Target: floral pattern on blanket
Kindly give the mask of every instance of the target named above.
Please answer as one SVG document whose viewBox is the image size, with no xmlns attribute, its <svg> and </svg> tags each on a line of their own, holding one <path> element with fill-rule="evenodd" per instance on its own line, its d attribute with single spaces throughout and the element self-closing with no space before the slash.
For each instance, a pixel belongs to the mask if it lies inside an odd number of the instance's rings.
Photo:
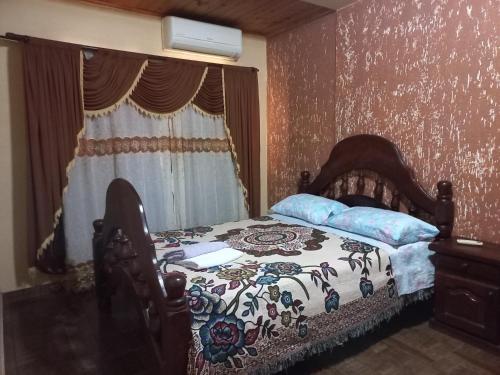
<svg viewBox="0 0 500 375">
<path fill-rule="evenodd" d="M 339 237 L 319 231 L 321 243 L 317 251 L 298 252 L 293 260 L 277 251 L 264 257 L 256 257 L 248 237 L 255 239 L 255 248 L 259 249 L 263 242 L 274 242 L 279 235 L 273 231 L 290 229 L 297 233 L 301 233 L 303 244 L 311 240 L 306 233 L 312 236 L 311 228 L 296 225 L 290 226 L 270 218 L 264 224 L 256 223 L 256 219 L 218 225 L 202 233 L 195 231 L 162 232 L 159 237 L 153 236 L 154 243 L 162 245 L 160 238 L 172 244 L 195 239 L 199 241 L 227 240 L 233 248 L 247 248 L 246 254 L 234 262 L 201 271 L 192 271 L 176 265 L 162 263 L 165 272 L 180 271 L 187 275 L 187 297 L 192 316 L 193 344 L 189 368 L 189 372 L 198 374 L 229 373 L 258 368 L 271 361 L 286 361 L 287 347 L 298 349 L 297 345 L 323 340 L 328 329 L 322 325 L 324 321 L 336 321 L 340 330 L 349 327 L 366 312 L 355 317 L 346 312 L 347 306 L 363 311 L 362 300 L 373 300 L 371 304 L 382 310 L 395 301 L 394 285 L 388 256 L 377 247 L 347 238 Z M 282 357 L 272 348 L 278 348 L 283 353 Z M 331 335 L 342 332 L 331 331 Z"/>
<path fill-rule="evenodd" d="M 322 249 L 321 243 L 329 238 L 323 235 L 326 233 L 317 229 L 294 224 L 275 223 L 269 224 L 250 225 L 243 228 L 236 228 L 228 230 L 226 233 L 216 235 L 217 241 L 225 241 L 230 247 L 258 257 L 278 254 L 285 256 L 292 256 L 301 254 L 301 250 L 312 251 Z M 184 230 L 159 232 L 154 234 L 154 240 L 156 248 L 162 248 L 167 249 L 198 243 L 195 239 L 203 237 L 211 232 L 214 228 L 206 226 Z M 274 221 L 270 216 L 263 216 L 252 220 L 257 221 Z"/>
<path fill-rule="evenodd" d="M 198 241 L 194 241 L 195 237 L 196 238 L 204 237 L 205 235 L 213 230 L 212 227 L 206 226 L 202 226 L 184 230 L 167 231 L 159 232 L 152 234 L 152 238 L 156 249 L 161 249 L 176 248 L 182 245 L 188 245 L 198 243 Z"/>
<path fill-rule="evenodd" d="M 324 232 L 314 228 L 291 224 L 275 223 L 276 224 L 252 225 L 242 228 L 230 229 L 226 233 L 215 236 L 218 240 L 227 242 L 230 247 L 258 257 L 267 256 L 277 254 L 285 256 L 301 255 L 301 250 L 318 250 L 322 248 L 321 242 L 325 241 L 328 237 L 324 236 Z"/>
</svg>

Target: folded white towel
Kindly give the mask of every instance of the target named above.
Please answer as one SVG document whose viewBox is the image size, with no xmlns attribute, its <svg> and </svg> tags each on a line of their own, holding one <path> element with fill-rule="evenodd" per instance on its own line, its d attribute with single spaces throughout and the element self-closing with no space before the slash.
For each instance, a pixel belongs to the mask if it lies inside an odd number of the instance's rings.
<svg viewBox="0 0 500 375">
<path fill-rule="evenodd" d="M 217 251 L 229 247 L 227 243 L 220 241 L 215 241 L 211 242 L 201 242 L 196 244 L 186 245 L 181 247 L 184 253 L 184 259 L 188 259 L 200 256 L 201 255 Z"/>
<path fill-rule="evenodd" d="M 213 252 L 201 255 L 188 259 L 180 260 L 175 262 L 175 264 L 181 265 L 187 268 L 198 270 L 204 269 L 212 267 L 217 266 L 231 262 L 237 259 L 243 255 L 241 251 L 230 248 L 225 248 Z"/>
<path fill-rule="evenodd" d="M 174 263 L 177 261 L 191 258 L 216 251 L 226 248 L 228 248 L 228 244 L 224 242 L 218 241 L 211 242 L 204 242 L 188 245 L 184 245 L 180 247 L 165 248 L 161 247 L 156 247 L 156 254 L 157 258 L 162 258 L 166 259 L 168 263 Z"/>
</svg>

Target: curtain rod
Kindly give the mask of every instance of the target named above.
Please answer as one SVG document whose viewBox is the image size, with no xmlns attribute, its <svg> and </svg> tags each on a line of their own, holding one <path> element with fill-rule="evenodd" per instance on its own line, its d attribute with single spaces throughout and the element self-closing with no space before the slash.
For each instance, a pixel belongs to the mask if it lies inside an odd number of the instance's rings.
<svg viewBox="0 0 500 375">
<path fill-rule="evenodd" d="M 12 38 L 7 35 L 8 33 L 4 36 L 5 35 L 0 35 L 0 39 L 13 42 L 18 43 L 22 43 L 23 41 L 13 38 Z"/>
<path fill-rule="evenodd" d="M 193 61 L 203 63 L 205 63 L 210 66 L 225 67 L 231 68 L 250 69 L 259 73 L 259 69 L 253 67 L 249 67 L 234 65 L 219 64 L 201 61 L 184 59 L 164 56 L 147 54 L 138 52 L 126 51 L 101 47 L 85 45 L 73 43 L 41 38 L 34 37 L 7 32 L 4 36 L 0 35 L 0 39 L 21 43 L 28 43 L 32 40 L 41 41 L 41 42 L 57 44 L 72 46 L 84 49 L 99 51 L 99 50 L 119 53 L 137 56 L 142 56 L 149 59 L 166 60 L 171 59 L 183 61 Z"/>
</svg>

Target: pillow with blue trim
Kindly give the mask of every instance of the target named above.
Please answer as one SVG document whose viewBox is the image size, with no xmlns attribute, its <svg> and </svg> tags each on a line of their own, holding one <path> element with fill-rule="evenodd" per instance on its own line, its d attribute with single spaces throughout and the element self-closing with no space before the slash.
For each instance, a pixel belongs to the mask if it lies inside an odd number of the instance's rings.
<svg viewBox="0 0 500 375">
<path fill-rule="evenodd" d="M 271 207 L 271 210 L 275 213 L 298 218 L 317 225 L 324 224 L 330 216 L 338 214 L 349 207 L 340 202 L 319 196 L 308 194 L 296 194 L 286 198 Z"/>
<path fill-rule="evenodd" d="M 343 230 L 379 240 L 394 246 L 399 246 L 421 241 L 425 241 L 433 239 L 440 231 L 434 226 L 421 220 L 404 213 L 382 209 L 369 207 L 352 207 L 335 216 L 329 218 L 326 225 Z"/>
</svg>

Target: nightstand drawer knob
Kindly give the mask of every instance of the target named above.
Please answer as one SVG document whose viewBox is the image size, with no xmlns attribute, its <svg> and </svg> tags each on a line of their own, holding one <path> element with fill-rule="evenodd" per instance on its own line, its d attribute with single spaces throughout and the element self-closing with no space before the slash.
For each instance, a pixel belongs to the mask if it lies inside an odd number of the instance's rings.
<svg viewBox="0 0 500 375">
<path fill-rule="evenodd" d="M 460 267 L 461 271 L 465 271 L 464 272 L 468 270 L 469 266 L 470 265 L 466 262 L 463 262 Z"/>
</svg>

